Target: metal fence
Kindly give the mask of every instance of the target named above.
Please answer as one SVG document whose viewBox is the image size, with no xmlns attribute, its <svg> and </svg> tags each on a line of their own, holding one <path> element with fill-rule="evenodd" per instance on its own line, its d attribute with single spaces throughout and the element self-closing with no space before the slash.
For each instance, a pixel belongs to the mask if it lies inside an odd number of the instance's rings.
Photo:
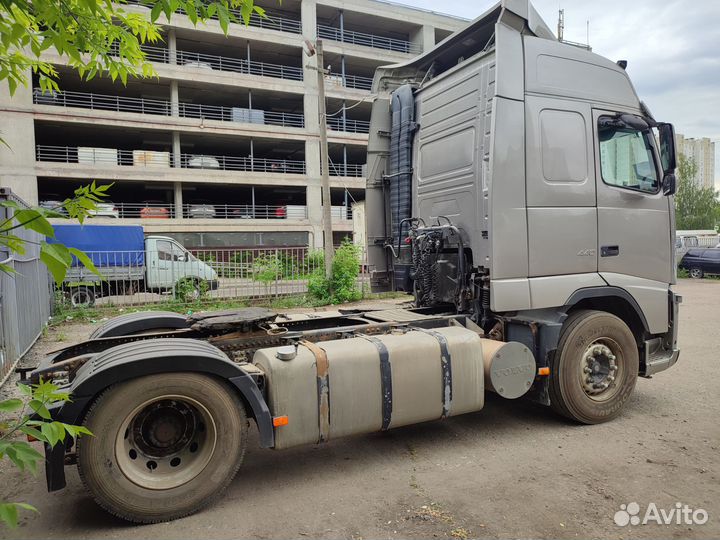
<svg viewBox="0 0 720 540">
<path fill-rule="evenodd" d="M 131 112 L 167 116 L 173 116 L 172 105 L 170 101 L 158 99 L 139 98 L 80 92 L 64 91 L 60 92 L 56 91 L 43 92 L 39 87 L 33 91 L 33 104 L 48 105 L 120 112 Z M 288 127 L 304 127 L 304 117 L 302 113 L 291 113 L 222 106 L 180 102 L 177 106 L 177 116 L 181 117 L 268 125 Z M 347 131 L 357 131 L 362 128 L 362 122 L 347 120 Z M 367 126 L 364 132 L 368 131 Z M 355 127 L 360 124 L 360 128 Z"/>
<path fill-rule="evenodd" d="M 61 292 L 69 305 L 122 306 L 134 306 L 165 303 L 186 304 L 191 302 L 212 303 L 224 300 L 250 301 L 256 299 L 268 299 L 307 294 L 310 276 L 315 272 L 321 272 L 324 267 L 322 250 L 311 250 L 306 247 L 293 247 L 233 249 L 193 249 L 182 251 L 172 246 L 165 248 L 159 245 L 155 253 L 123 252 L 87 252 L 105 278 L 101 283 L 95 275 L 81 267 L 71 269 Z M 365 265 L 360 264 L 357 287 L 367 289 L 368 277 L 365 273 Z"/>
<path fill-rule="evenodd" d="M 25 253 L 21 254 L 0 248 L 0 256 L 1 262 L 11 268 L 13 272 L 0 272 L 0 381 L 4 381 L 15 365 L 40 335 L 51 314 L 51 292 L 50 279 L 46 268 L 40 261 L 40 249 L 39 242 L 44 238 L 36 233 L 22 229 L 14 229 L 12 234 L 33 243 L 26 244 Z M 0 201 L 12 200 L 25 205 L 6 188 L 0 188 Z M 13 216 L 13 209 L 0 207 L 0 223 L 4 223 Z"/>
<path fill-rule="evenodd" d="M 375 48 L 389 50 L 397 52 L 418 54 L 422 51 L 422 47 L 407 40 L 393 38 L 366 33 L 341 29 L 319 23 L 317 29 L 319 38 Z"/>
<path fill-rule="evenodd" d="M 369 133 L 370 121 L 356 120 L 338 117 L 328 117 L 327 122 L 328 127 L 330 130 L 357 133 Z"/>
<path fill-rule="evenodd" d="M 281 16 L 272 11 L 266 10 L 266 16 L 262 17 L 256 13 L 252 13 L 249 21 L 249 25 L 261 28 L 286 32 L 301 34 L 301 21 L 299 20 Z M 227 10 L 234 15 L 238 22 L 242 22 L 243 18 L 241 10 L 231 8 Z M 127 3 L 132 4 L 144 5 L 146 7 L 151 7 L 152 3 L 147 1 L 135 0 L 127 0 Z M 176 12 L 186 14 L 185 9 L 179 8 Z M 215 14 L 210 18 L 217 20 L 218 16 Z"/>
<path fill-rule="evenodd" d="M 171 152 L 162 152 L 92 147 L 80 147 L 45 145 L 36 145 L 36 161 L 47 162 L 76 163 L 86 165 L 105 165 L 138 166 L 154 168 L 159 168 L 175 166 Z M 305 174 L 306 168 L 304 160 L 298 160 L 271 159 L 246 156 L 231 156 L 196 154 L 180 154 L 180 168 L 207 169 L 274 173 Z"/>
</svg>

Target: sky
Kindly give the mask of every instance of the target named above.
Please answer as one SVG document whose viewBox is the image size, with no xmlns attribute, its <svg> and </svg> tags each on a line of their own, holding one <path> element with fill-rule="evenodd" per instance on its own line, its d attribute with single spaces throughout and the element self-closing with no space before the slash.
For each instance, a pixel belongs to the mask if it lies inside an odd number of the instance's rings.
<svg viewBox="0 0 720 540">
<path fill-rule="evenodd" d="M 648 106 L 656 120 L 672 122 L 677 131 L 688 137 L 708 137 L 716 143 L 715 180 L 716 189 L 720 189 L 720 0 L 533 0 L 532 3 L 550 28 L 556 33 L 559 7 L 564 9 L 565 26 L 564 40 L 586 43 L 586 21 L 590 20 L 589 31 L 589 42 L 594 52 L 613 60 L 624 59 L 628 61 L 627 70 L 640 97 Z M 400 3 L 471 19 L 483 14 L 497 0 L 394 0 Z"/>
</svg>

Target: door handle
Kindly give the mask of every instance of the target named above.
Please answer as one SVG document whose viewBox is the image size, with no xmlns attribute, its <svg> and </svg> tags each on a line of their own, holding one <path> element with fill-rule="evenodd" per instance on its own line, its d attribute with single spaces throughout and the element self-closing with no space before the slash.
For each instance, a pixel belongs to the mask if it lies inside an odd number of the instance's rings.
<svg viewBox="0 0 720 540">
<path fill-rule="evenodd" d="M 601 257 L 607 257 L 618 256 L 620 251 L 618 245 L 611 245 L 609 246 L 601 246 Z"/>
</svg>

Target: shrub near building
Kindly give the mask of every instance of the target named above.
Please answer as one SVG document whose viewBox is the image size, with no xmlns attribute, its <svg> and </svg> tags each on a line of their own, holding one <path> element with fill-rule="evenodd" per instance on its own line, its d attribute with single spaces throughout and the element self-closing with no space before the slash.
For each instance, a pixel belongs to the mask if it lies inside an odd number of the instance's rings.
<svg viewBox="0 0 720 540">
<path fill-rule="evenodd" d="M 332 274 L 330 279 L 326 279 L 324 268 L 320 266 L 314 270 L 310 277 L 308 288 L 310 295 L 317 300 L 328 303 L 340 303 L 361 300 L 362 292 L 357 283 L 360 270 L 360 248 L 347 239 L 345 239 L 335 253 L 332 266 Z"/>
</svg>

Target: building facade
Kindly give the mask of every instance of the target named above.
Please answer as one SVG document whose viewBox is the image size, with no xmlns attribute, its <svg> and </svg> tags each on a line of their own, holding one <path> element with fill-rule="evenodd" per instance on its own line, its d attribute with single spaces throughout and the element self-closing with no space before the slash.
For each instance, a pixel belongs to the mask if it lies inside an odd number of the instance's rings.
<svg viewBox="0 0 720 540">
<path fill-rule="evenodd" d="M 370 88 L 375 67 L 403 61 L 427 50 L 465 24 L 465 20 L 395 4 L 371 0 L 256 0 L 269 14 L 265 19 L 253 15 L 250 26 L 232 22 L 226 38 L 216 20 L 195 27 L 183 13 L 161 21 L 165 41 L 144 48 L 159 78 L 129 80 L 126 87 L 103 76 L 83 82 L 60 55 L 47 57 L 58 69 L 61 93 L 42 93 L 35 82 L 10 97 L 5 84 L 0 89 L 0 135 L 9 147 L 0 146 L 0 182 L 30 203 L 49 206 L 71 195 L 75 188 L 91 181 L 114 184 L 109 193 L 113 204 L 101 208 L 94 220 L 98 223 L 141 223 L 147 232 L 174 236 L 190 247 L 249 247 L 261 245 L 322 245 L 321 174 L 318 116 L 317 60 L 304 54 L 304 39 L 322 39 L 329 74 L 325 78 L 334 241 L 352 233 L 352 203 L 364 200 L 364 168 L 370 112 Z M 148 12 L 137 1 L 128 3 L 126 10 Z"/>
<path fill-rule="evenodd" d="M 678 153 L 682 154 L 689 158 L 693 158 L 697 166 L 697 172 L 696 181 L 700 187 L 713 188 L 715 180 L 715 143 L 708 138 L 687 138 L 680 134 L 676 134 L 676 146 Z"/>
</svg>

